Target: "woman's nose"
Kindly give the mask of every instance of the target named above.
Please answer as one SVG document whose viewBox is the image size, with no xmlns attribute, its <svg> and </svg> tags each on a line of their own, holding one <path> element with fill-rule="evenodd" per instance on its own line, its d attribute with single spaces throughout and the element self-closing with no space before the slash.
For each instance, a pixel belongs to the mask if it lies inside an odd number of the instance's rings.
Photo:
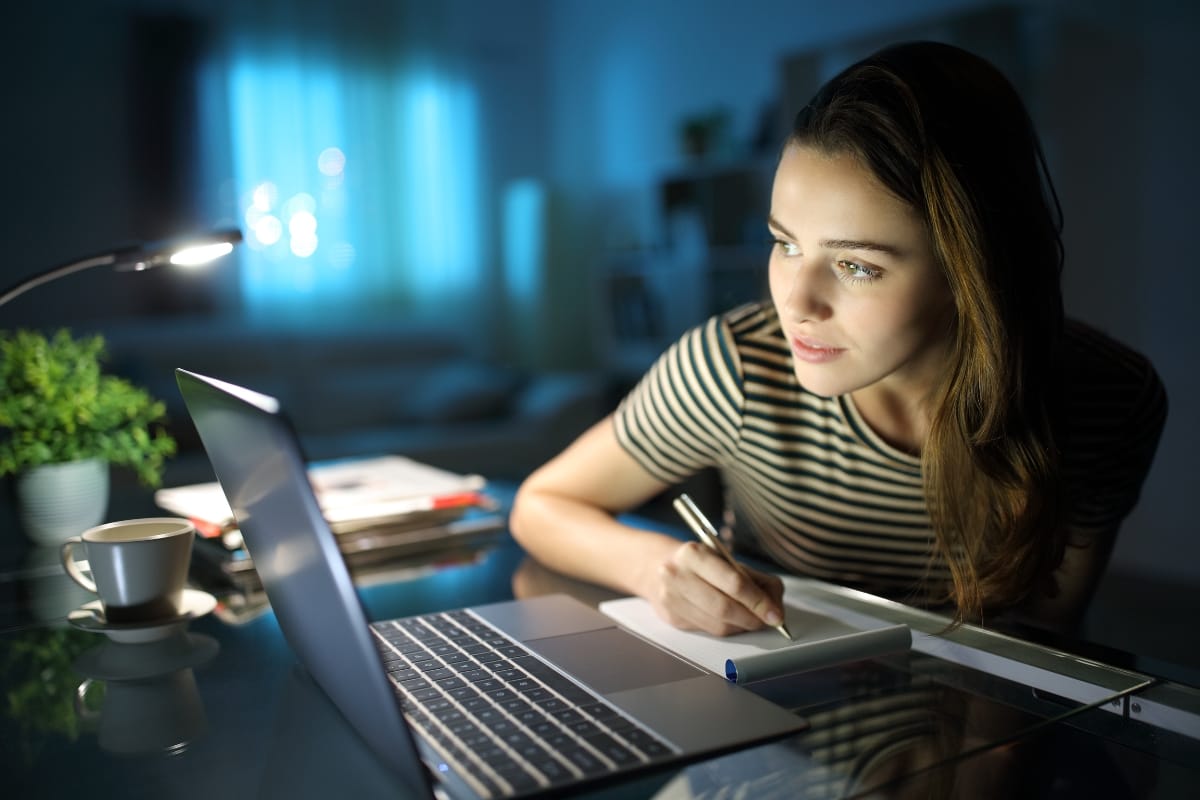
<svg viewBox="0 0 1200 800">
<path fill-rule="evenodd" d="M 795 320 L 805 320 L 809 319 L 820 320 L 828 318 L 832 313 L 830 302 L 832 288 L 829 284 L 830 275 L 813 264 L 803 264 L 792 273 L 791 280 L 786 297 L 786 310 Z"/>
</svg>

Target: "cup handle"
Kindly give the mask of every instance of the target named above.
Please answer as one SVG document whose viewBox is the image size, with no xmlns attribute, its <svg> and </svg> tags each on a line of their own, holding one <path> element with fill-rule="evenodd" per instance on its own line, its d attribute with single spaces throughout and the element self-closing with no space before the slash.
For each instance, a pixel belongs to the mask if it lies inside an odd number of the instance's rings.
<svg viewBox="0 0 1200 800">
<path fill-rule="evenodd" d="M 88 591 L 94 594 L 98 593 L 95 583 L 83 574 L 72 555 L 75 545 L 82 543 L 82 537 L 70 537 L 60 546 L 60 555 L 62 563 L 67 573 L 75 582 Z"/>
</svg>

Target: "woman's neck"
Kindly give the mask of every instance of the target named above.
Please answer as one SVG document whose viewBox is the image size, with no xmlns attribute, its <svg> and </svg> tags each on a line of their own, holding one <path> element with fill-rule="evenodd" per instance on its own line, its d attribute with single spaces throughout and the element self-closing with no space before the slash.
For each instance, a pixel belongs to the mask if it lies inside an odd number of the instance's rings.
<svg viewBox="0 0 1200 800">
<path fill-rule="evenodd" d="M 851 397 L 860 416 L 878 437 L 892 447 L 909 454 L 920 455 L 928 431 L 930 419 L 926 402 L 927 394 L 904 390 L 878 383 L 851 393 Z"/>
</svg>

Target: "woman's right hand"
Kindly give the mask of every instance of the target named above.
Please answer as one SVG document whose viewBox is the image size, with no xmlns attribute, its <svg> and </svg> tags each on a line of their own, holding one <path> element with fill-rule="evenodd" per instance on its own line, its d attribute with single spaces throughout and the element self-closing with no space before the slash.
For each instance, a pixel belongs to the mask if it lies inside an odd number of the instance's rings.
<svg viewBox="0 0 1200 800">
<path fill-rule="evenodd" d="M 510 530 L 529 555 L 556 572 L 647 599 L 663 619 L 678 627 L 723 635 L 761 628 L 782 611 L 782 583 L 778 578 L 753 571 L 747 581 L 718 554 L 696 541 L 681 542 L 678 538 L 629 526 L 616 517 L 670 488 L 649 473 L 618 444 L 610 417 L 593 426 L 563 452 L 528 477 L 519 488 L 509 519 Z"/>
<path fill-rule="evenodd" d="M 675 549 L 669 559 L 660 564 L 653 585 L 645 591 L 646 597 L 661 618 L 676 627 L 687 630 L 697 630 L 718 636 L 724 636 L 781 624 L 783 609 L 783 583 L 778 577 L 743 566 L 749 579 L 737 571 L 717 553 L 699 542 L 685 542 Z"/>
</svg>

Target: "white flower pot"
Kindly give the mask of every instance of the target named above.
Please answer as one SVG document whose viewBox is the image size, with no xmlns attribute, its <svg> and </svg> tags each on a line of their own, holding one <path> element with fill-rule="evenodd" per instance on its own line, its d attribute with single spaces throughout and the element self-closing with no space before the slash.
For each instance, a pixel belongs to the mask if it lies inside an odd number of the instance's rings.
<svg viewBox="0 0 1200 800">
<path fill-rule="evenodd" d="M 59 545 L 68 537 L 77 535 L 103 521 L 107 510 L 109 495 L 109 464 L 104 459 L 88 459 L 78 461 L 35 467 L 19 475 L 16 481 L 17 512 L 24 532 L 34 543 L 44 545 Z"/>
</svg>

